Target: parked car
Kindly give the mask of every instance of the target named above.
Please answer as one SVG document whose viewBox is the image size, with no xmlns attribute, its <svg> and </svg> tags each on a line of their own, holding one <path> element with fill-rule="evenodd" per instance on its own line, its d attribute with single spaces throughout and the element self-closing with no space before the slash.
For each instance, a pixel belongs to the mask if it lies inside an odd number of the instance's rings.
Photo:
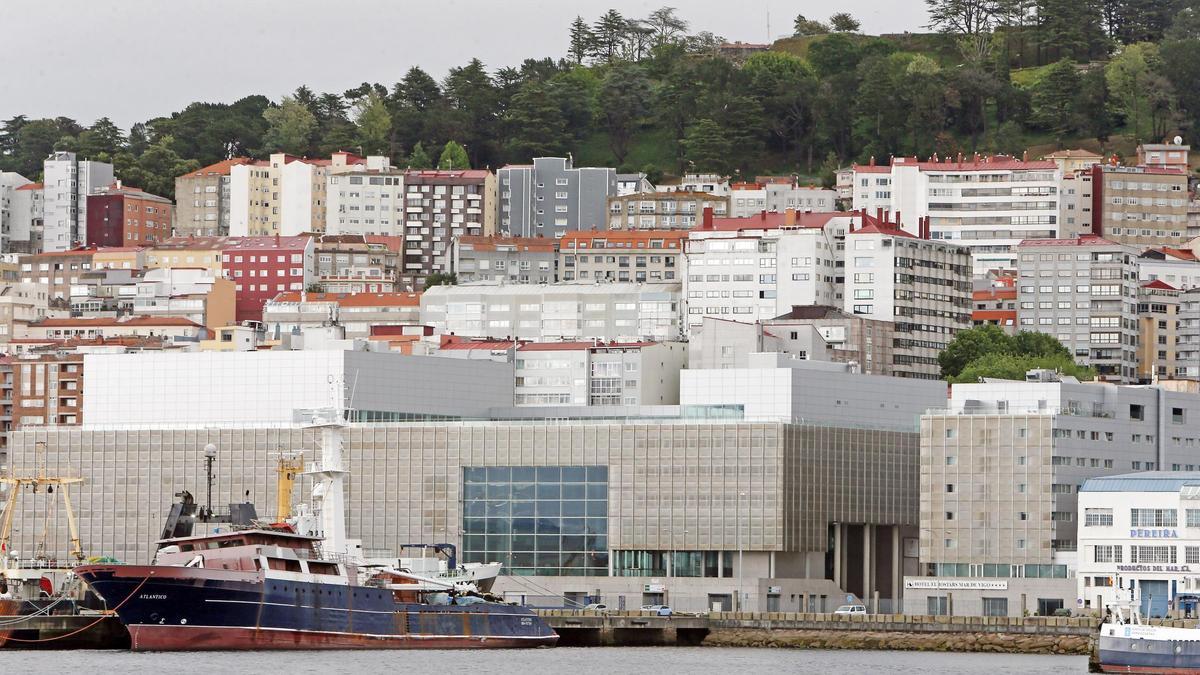
<svg viewBox="0 0 1200 675">
<path fill-rule="evenodd" d="M 660 616 L 672 616 L 672 610 L 669 606 L 663 605 L 645 605 L 641 607 L 641 611 L 650 611 L 655 613 Z"/>
<path fill-rule="evenodd" d="M 840 606 L 834 611 L 834 615 L 867 615 L 867 610 L 865 606 L 860 604 L 849 604 Z"/>
<path fill-rule="evenodd" d="M 599 612 L 607 611 L 607 607 L 606 604 L 600 603 L 592 603 L 583 607 L 582 609 L 588 611 L 601 611 Z"/>
</svg>

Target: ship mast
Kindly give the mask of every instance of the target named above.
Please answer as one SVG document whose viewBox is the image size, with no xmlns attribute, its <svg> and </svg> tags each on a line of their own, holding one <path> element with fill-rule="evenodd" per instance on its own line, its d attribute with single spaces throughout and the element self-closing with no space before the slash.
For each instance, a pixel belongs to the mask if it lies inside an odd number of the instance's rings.
<svg viewBox="0 0 1200 675">
<path fill-rule="evenodd" d="M 349 472 L 344 468 L 342 451 L 344 422 L 338 409 L 299 410 L 298 416 L 303 420 L 302 424 L 305 429 L 319 429 L 321 434 L 321 461 L 310 464 L 304 475 L 313 477 L 315 484 L 311 492 L 313 517 L 312 532 L 299 532 L 323 538 L 321 548 L 325 554 L 337 557 L 347 557 L 355 553 L 346 537 L 344 484 Z"/>
<path fill-rule="evenodd" d="M 0 517 L 0 562 L 5 562 L 10 552 L 11 542 L 11 532 L 17 504 L 17 498 L 23 487 L 28 487 L 35 494 L 44 486 L 47 494 L 52 494 L 56 486 L 64 502 L 70 540 L 70 555 L 80 562 L 84 559 L 74 511 L 69 492 L 69 485 L 82 484 L 83 478 L 48 476 L 40 457 L 46 452 L 45 443 L 40 441 L 35 444 L 35 454 L 38 458 L 36 475 L 23 477 L 17 476 L 0 478 L 0 483 L 9 484 L 10 490 L 5 508 Z M 44 553 L 47 533 L 42 534 L 42 540 L 38 546 L 39 553 Z"/>
</svg>

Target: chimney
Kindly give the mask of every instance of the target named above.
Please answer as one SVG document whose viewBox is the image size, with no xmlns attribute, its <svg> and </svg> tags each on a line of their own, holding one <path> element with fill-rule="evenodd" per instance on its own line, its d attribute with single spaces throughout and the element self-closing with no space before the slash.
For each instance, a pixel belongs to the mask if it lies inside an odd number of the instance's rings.
<svg viewBox="0 0 1200 675">
<path fill-rule="evenodd" d="M 714 229 L 713 216 L 713 209 L 710 205 L 703 208 L 702 215 L 702 222 L 701 229 L 708 230 Z"/>
<path fill-rule="evenodd" d="M 894 213 L 895 220 L 894 224 L 897 229 L 902 229 L 901 213 L 899 210 Z M 886 221 L 885 220 L 885 224 L 893 224 Z"/>
<path fill-rule="evenodd" d="M 1022 157 L 1022 162 L 1028 162 L 1028 150 L 1024 150 Z"/>
<path fill-rule="evenodd" d="M 765 221 L 766 211 L 765 209 L 761 211 L 760 212 L 760 221 L 766 222 Z"/>
<path fill-rule="evenodd" d="M 796 214 L 796 210 L 793 208 L 787 208 L 785 211 L 785 225 L 790 226 L 795 226 L 797 221 Z"/>
<path fill-rule="evenodd" d="M 873 154 L 869 159 L 869 166 L 874 167 L 875 165 L 875 158 Z"/>
<path fill-rule="evenodd" d="M 884 221 L 884 209 L 881 207 L 877 207 L 876 220 L 880 221 Z M 865 219 L 864 224 L 865 226 Z"/>
</svg>

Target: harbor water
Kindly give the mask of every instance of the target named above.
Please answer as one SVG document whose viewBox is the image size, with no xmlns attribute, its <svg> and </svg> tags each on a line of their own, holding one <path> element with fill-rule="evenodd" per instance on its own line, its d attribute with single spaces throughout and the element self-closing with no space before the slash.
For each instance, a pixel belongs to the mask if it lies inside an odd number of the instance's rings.
<svg viewBox="0 0 1200 675">
<path fill-rule="evenodd" d="M 1056 656 L 875 651 L 844 651 L 697 647 L 564 648 L 508 651 L 378 651 L 147 653 L 80 651 L 0 651 L 0 673 L 26 674 L 35 673 L 185 673 L 189 675 L 257 673 L 286 673 L 290 675 L 348 673 L 360 674 L 393 672 L 422 673 L 517 673 L 524 675 L 575 673 L 759 673 L 767 675 L 778 673 L 883 673 L 925 675 L 941 673 L 977 673 L 1020 675 L 1082 673 L 1087 671 L 1086 656 Z"/>
</svg>

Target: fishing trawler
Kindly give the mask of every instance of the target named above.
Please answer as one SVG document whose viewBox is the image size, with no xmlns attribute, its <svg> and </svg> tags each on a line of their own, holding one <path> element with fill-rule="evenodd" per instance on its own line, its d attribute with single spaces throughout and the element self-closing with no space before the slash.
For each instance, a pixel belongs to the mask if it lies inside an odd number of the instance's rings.
<svg viewBox="0 0 1200 675">
<path fill-rule="evenodd" d="M 559 636 L 531 609 L 502 602 L 472 583 L 422 575 L 387 565 L 368 565 L 360 543 L 345 537 L 342 447 L 342 421 L 338 410 L 313 412 L 307 427 L 321 431 L 321 460 L 305 473 L 317 482 L 312 491 L 312 504 L 290 521 L 210 534 L 163 539 L 152 565 L 89 564 L 77 567 L 74 572 L 107 601 L 131 633 L 133 650 L 326 649 L 515 648 L 555 645 Z"/>
<path fill-rule="evenodd" d="M 1200 628 L 1182 628 L 1144 624 L 1136 607 L 1131 604 L 1110 605 L 1110 612 L 1101 626 L 1098 644 L 1098 663 L 1101 672 L 1127 673 L 1200 674 Z"/>
</svg>

